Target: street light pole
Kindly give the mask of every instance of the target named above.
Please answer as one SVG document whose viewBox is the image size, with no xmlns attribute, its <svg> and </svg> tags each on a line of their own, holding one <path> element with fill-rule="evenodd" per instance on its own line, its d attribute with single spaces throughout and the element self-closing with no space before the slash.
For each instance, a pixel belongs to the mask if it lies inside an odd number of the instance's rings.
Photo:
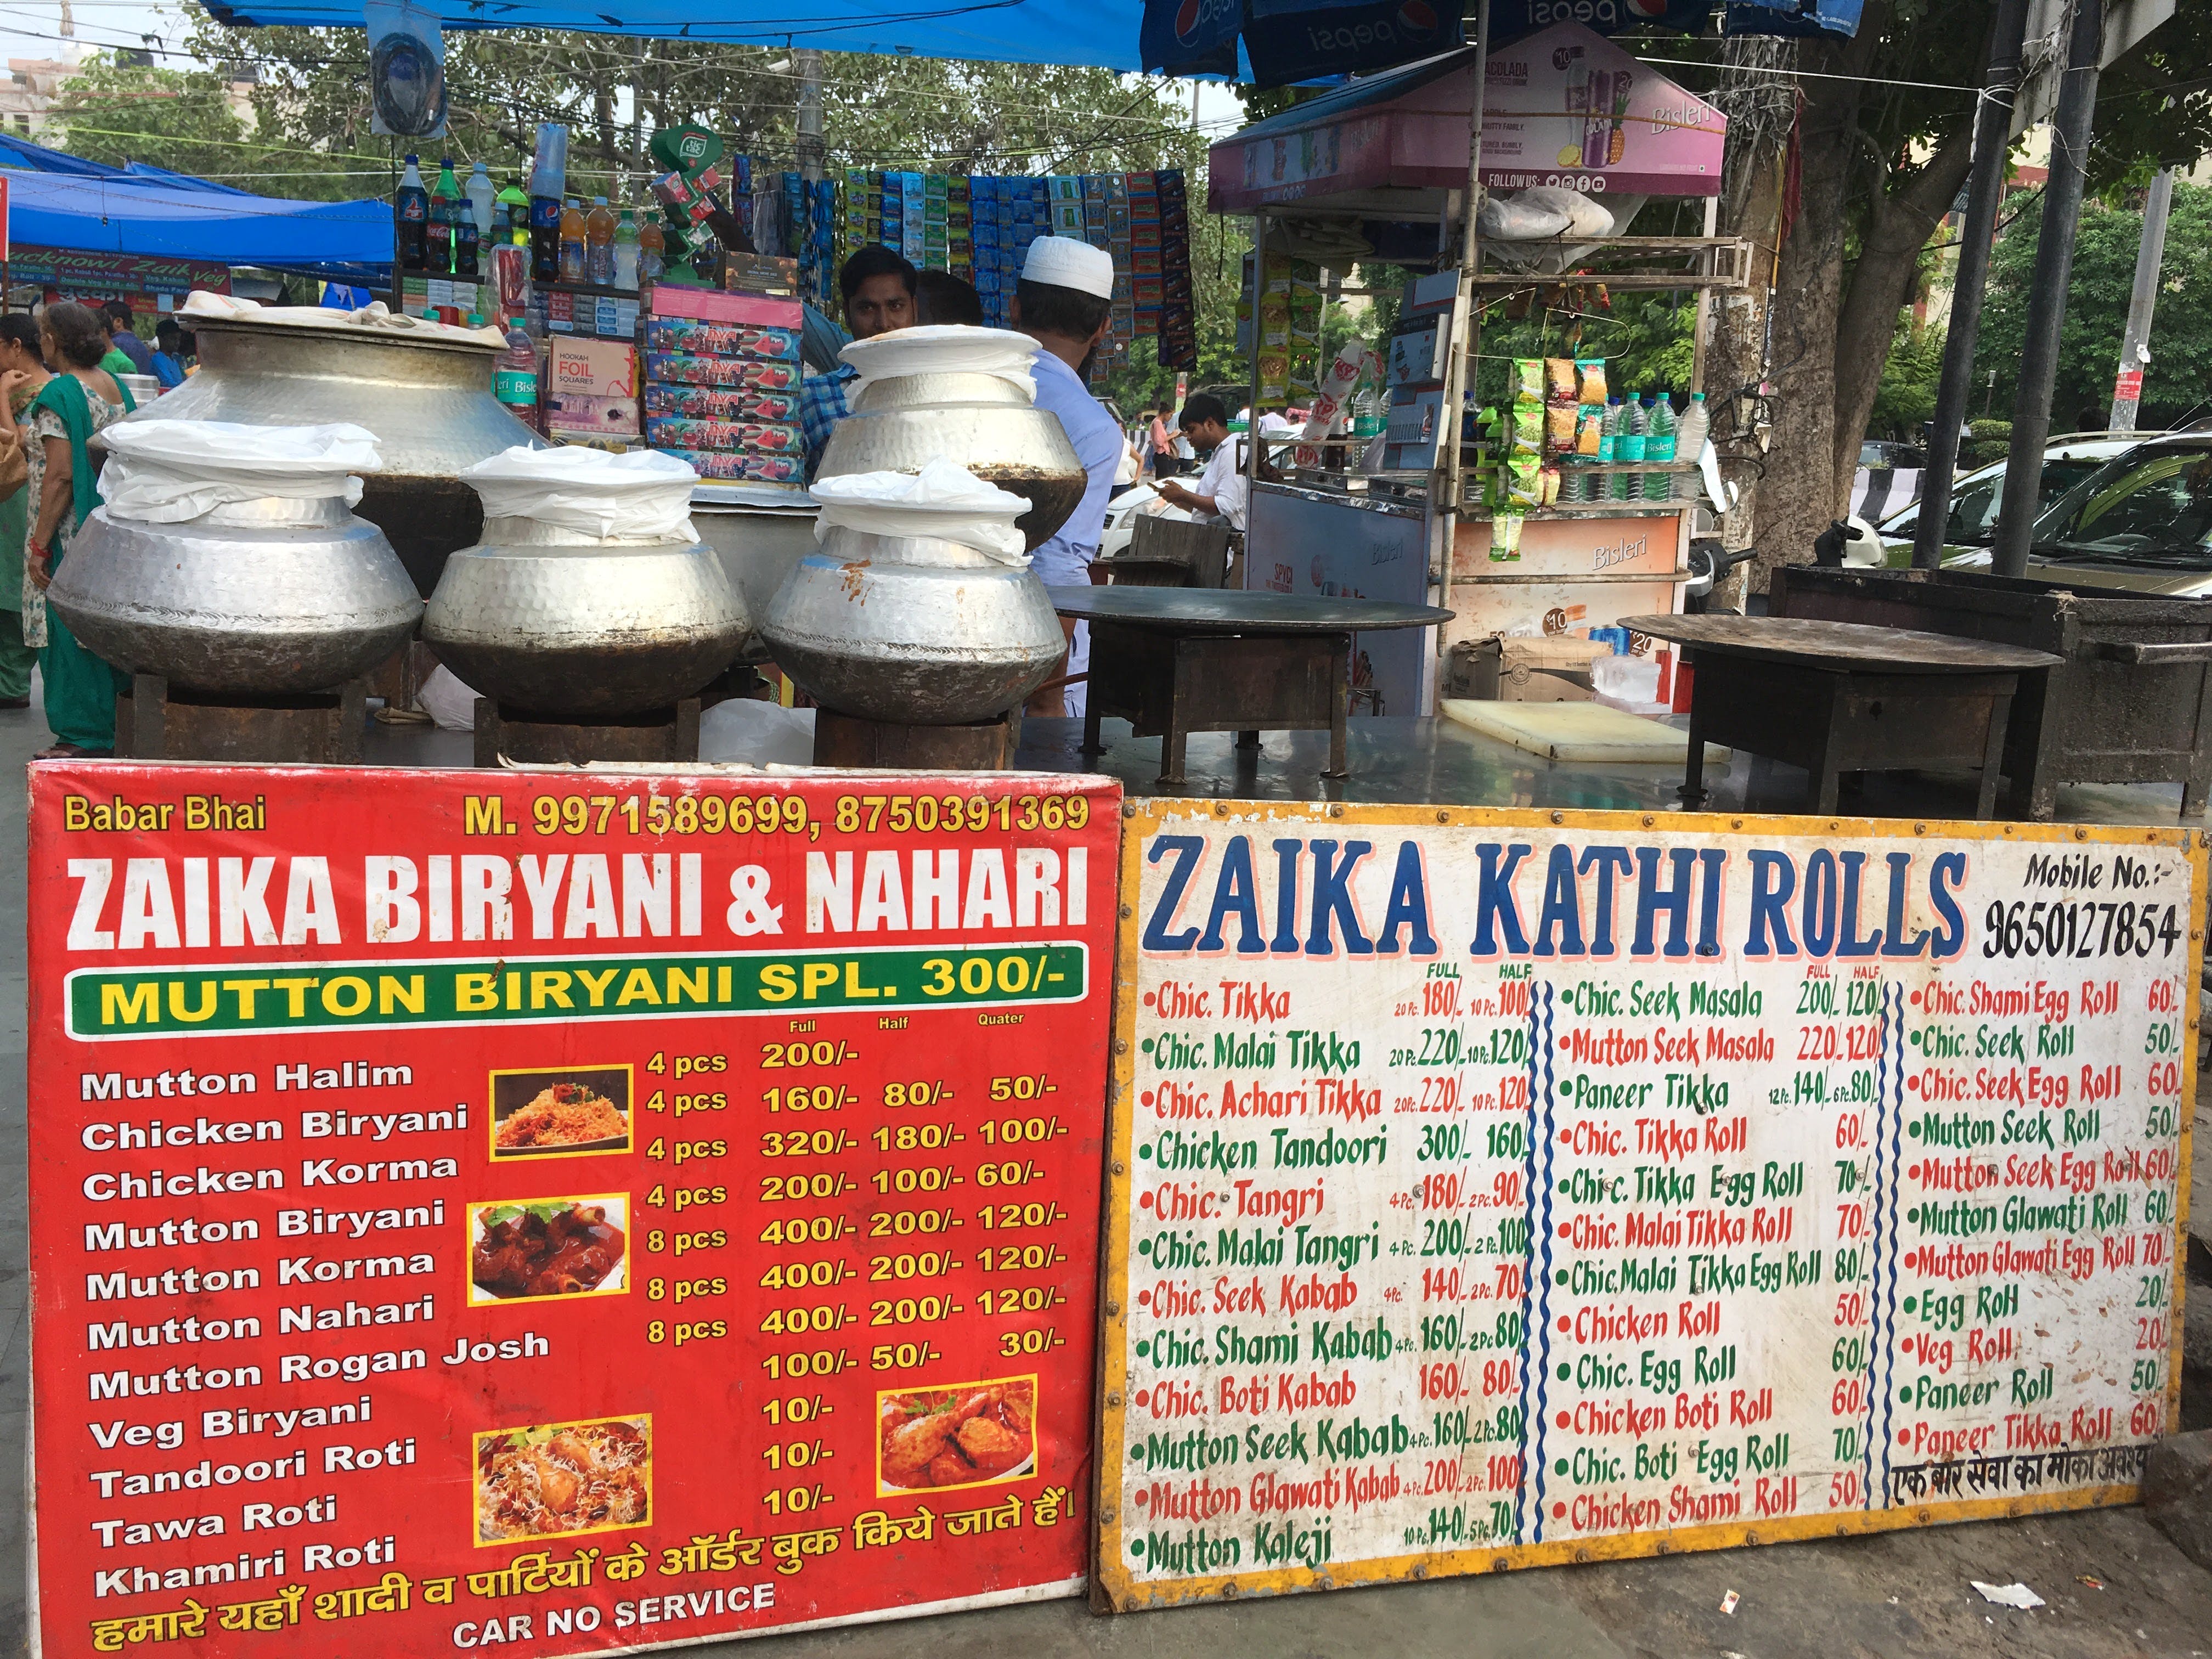
<svg viewBox="0 0 2212 1659">
<path fill-rule="evenodd" d="M 2012 111 L 2019 86 L 2028 13 L 2028 0 L 1999 0 L 1984 86 L 1977 110 L 1967 204 L 1954 277 L 1938 398 L 1916 527 L 1912 563 L 1917 568 L 1936 569 L 1941 563 L 1961 430 L 1967 419 L 1975 348 L 1997 216 L 2002 203 Z"/>
<path fill-rule="evenodd" d="M 1992 573 L 2014 579 L 2023 575 L 2036 517 L 2072 259 L 2085 187 L 2102 47 L 2103 0 L 2075 0 L 2068 58 L 2053 121 L 2051 165 L 2044 191 L 2043 217 L 2030 296 L 2000 513 L 1992 545 Z"/>
<path fill-rule="evenodd" d="M 2109 430 L 2132 433 L 2136 428 L 2144 364 L 2148 361 L 2148 346 L 2172 197 L 2172 170 L 2161 168 L 2154 176 L 2148 189 L 2128 315 L 2108 422 Z"/>
</svg>

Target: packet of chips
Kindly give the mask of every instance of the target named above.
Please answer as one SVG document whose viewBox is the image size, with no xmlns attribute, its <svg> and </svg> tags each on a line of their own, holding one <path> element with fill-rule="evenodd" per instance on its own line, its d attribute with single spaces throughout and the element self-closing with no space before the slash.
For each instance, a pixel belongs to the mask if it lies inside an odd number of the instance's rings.
<svg viewBox="0 0 2212 1659">
<path fill-rule="evenodd" d="M 1523 454 L 1533 457 L 1541 453 L 1544 443 L 1546 410 L 1540 403 L 1516 403 L 1512 411 L 1511 450 L 1515 458 Z"/>
<path fill-rule="evenodd" d="M 1578 379 L 1577 401 L 1583 404 L 1596 404 L 1601 408 L 1608 399 L 1605 359 L 1601 358 L 1575 359 L 1573 366 Z"/>
<path fill-rule="evenodd" d="M 1542 465 L 1540 458 L 1534 454 L 1516 454 L 1509 460 L 1506 470 L 1509 502 L 1517 507 L 1540 507 L 1543 503 Z"/>
<path fill-rule="evenodd" d="M 1602 403 L 1595 404 L 1586 403 L 1578 406 L 1576 429 L 1575 453 L 1591 461 L 1599 459 L 1602 434 L 1604 408 Z"/>
<path fill-rule="evenodd" d="M 1572 404 L 1577 402 L 1577 361 L 1566 358 L 1547 358 L 1544 360 L 1546 375 L 1546 399 L 1549 403 Z"/>
<path fill-rule="evenodd" d="M 1577 405 L 1569 403 L 1565 404 L 1548 404 L 1546 409 L 1547 447 L 1550 453 L 1569 453 L 1576 447 Z"/>
<path fill-rule="evenodd" d="M 1547 506 L 1557 505 L 1559 500 L 1562 485 L 1561 470 L 1556 466 L 1547 466 L 1541 469 L 1540 476 L 1541 496 L 1540 504 Z"/>
<path fill-rule="evenodd" d="M 1490 558 L 1493 562 L 1518 562 L 1520 558 L 1520 543 L 1523 516 L 1520 512 L 1499 512 L 1492 517 Z"/>
<path fill-rule="evenodd" d="M 1513 392 L 1514 400 L 1541 403 L 1545 395 L 1544 360 L 1538 358 L 1517 358 L 1511 360 L 1514 378 Z"/>
</svg>

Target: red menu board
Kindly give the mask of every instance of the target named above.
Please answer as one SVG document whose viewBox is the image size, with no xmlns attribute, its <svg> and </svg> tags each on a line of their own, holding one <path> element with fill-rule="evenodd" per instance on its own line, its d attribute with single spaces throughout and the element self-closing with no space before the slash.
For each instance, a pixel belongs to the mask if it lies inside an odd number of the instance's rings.
<svg viewBox="0 0 2212 1659">
<path fill-rule="evenodd" d="M 30 1187 L 38 1627 L 49 1651 L 412 1656 L 494 1648 L 536 1655 L 626 1650 L 817 1622 L 1072 1593 L 1083 1577 L 1118 787 L 1094 779 L 477 773 L 55 763 L 32 769 Z"/>
</svg>

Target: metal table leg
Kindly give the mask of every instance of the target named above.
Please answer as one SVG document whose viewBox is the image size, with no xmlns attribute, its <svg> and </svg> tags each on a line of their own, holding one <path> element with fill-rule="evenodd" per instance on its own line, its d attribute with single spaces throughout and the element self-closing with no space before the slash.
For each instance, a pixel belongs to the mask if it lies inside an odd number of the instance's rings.
<svg viewBox="0 0 2212 1659">
<path fill-rule="evenodd" d="M 1347 734 L 1350 657 L 1352 641 L 1350 634 L 1340 635 L 1332 668 L 1330 763 L 1322 775 L 1331 778 L 1343 778 L 1348 775 Z"/>
</svg>

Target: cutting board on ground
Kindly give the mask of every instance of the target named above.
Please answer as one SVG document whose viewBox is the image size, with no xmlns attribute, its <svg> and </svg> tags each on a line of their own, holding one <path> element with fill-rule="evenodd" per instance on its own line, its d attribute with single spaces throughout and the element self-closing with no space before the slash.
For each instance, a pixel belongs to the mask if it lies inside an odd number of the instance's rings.
<svg viewBox="0 0 2212 1659">
<path fill-rule="evenodd" d="M 1540 757 L 1558 762 L 1603 764 L 1686 763 L 1687 733 L 1659 722 L 1593 702 L 1534 703 L 1446 699 L 1438 705 L 1446 717 L 1484 735 Z M 1731 750 L 1708 742 L 1705 754 L 1707 763 L 1727 762 Z"/>
</svg>

